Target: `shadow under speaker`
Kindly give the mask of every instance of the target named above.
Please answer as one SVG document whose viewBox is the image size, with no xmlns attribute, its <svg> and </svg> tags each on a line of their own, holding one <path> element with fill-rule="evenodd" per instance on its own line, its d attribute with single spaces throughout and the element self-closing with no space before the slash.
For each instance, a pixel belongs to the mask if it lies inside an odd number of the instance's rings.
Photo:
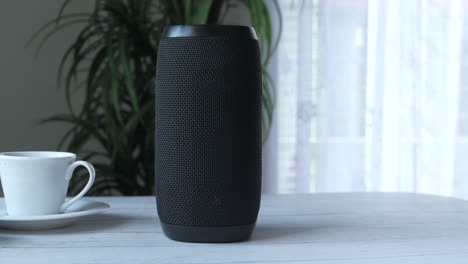
<svg viewBox="0 0 468 264">
<path fill-rule="evenodd" d="M 262 75 L 259 45 L 254 28 L 242 26 L 196 25 L 194 26 L 170 26 L 165 29 L 160 42 L 157 63 L 155 97 L 155 168 L 157 208 L 163 231 L 171 239 L 189 242 L 231 242 L 249 239 L 255 225 L 260 205 L 261 190 L 262 114 Z"/>
</svg>

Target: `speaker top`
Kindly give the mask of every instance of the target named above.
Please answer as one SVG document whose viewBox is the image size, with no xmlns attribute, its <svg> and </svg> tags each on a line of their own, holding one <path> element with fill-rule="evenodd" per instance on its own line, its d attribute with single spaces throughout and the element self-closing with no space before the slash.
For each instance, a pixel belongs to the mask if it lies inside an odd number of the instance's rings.
<svg viewBox="0 0 468 264">
<path fill-rule="evenodd" d="M 249 38 L 257 40 L 257 36 L 255 30 L 251 27 L 247 26 L 227 25 L 179 25 L 167 26 L 162 34 L 162 38 L 190 37 L 198 37 L 221 36 L 234 36 L 240 38 Z"/>
</svg>

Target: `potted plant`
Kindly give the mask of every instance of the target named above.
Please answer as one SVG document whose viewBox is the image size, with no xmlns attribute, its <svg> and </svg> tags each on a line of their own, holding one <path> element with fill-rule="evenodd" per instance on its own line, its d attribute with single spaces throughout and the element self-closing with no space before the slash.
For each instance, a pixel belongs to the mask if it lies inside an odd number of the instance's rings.
<svg viewBox="0 0 468 264">
<path fill-rule="evenodd" d="M 278 44 L 278 38 L 274 39 L 269 10 L 263 0 L 96 0 L 92 13 L 66 13 L 66 8 L 72 0 L 65 0 L 57 17 L 42 27 L 32 36 L 31 41 L 38 41 L 37 52 L 57 32 L 76 24 L 83 24 L 82 28 L 63 56 L 59 69 L 58 84 L 63 86 L 69 111 L 67 114 L 60 114 L 44 119 L 43 122 L 66 122 L 72 125 L 59 144 L 59 148 L 80 154 L 83 159 L 91 160 L 99 172 L 90 194 L 99 195 L 119 194 L 124 195 L 149 195 L 154 193 L 154 103 L 153 96 L 156 58 L 160 37 L 165 26 L 173 24 L 210 24 L 219 23 L 224 15 L 235 5 L 243 4 L 249 10 L 253 26 L 257 31 L 262 53 L 262 62 L 265 67 Z M 263 110 L 264 116 L 263 121 L 264 135 L 268 135 L 274 108 L 272 81 L 264 66 Z M 86 98 L 78 111 L 73 108 L 71 94 L 78 89 L 83 90 Z M 99 150 L 86 150 L 86 144 L 93 140 L 99 144 Z M 70 192 L 74 193 L 81 188 L 81 182 L 71 182 Z M 272 0 L 274 12 L 280 12 L 277 2 Z"/>
</svg>

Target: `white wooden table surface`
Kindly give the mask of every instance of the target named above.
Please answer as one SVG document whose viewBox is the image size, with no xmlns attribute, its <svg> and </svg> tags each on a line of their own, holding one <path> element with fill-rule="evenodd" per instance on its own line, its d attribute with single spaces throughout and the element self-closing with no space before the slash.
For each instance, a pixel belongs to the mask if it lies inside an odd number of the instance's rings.
<svg viewBox="0 0 468 264">
<path fill-rule="evenodd" d="M 163 234 L 156 216 L 155 201 L 154 197 L 112 198 L 85 198 L 109 202 L 112 207 L 107 213 L 90 217 L 68 228 L 45 231 L 16 231 L 0 230 L 0 264 L 29 263 L 153 263 L 292 263 L 362 264 L 449 263 L 468 263 L 468 202 L 450 198 L 411 194 L 381 193 L 352 193 L 348 194 L 324 194 L 267 196 L 263 197 L 262 206 L 257 225 L 251 240 L 247 242 L 230 244 L 195 244 L 175 242 L 166 238 Z"/>
</svg>

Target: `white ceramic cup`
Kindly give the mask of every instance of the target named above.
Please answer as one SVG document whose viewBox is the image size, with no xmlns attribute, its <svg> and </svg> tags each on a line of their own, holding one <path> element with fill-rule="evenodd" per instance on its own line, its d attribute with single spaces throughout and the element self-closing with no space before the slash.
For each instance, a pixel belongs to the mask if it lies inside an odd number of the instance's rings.
<svg viewBox="0 0 468 264">
<path fill-rule="evenodd" d="M 30 216 L 56 214 L 61 213 L 88 192 L 95 180 L 95 171 L 93 166 L 89 163 L 85 161 L 76 161 L 76 155 L 72 153 L 64 152 L 32 151 L 26 152 L 8 152 L 0 153 L 0 177 L 2 184 L 5 198 L 6 210 L 8 215 L 17 216 Z M 67 201 L 65 201 L 66 194 L 70 180 L 76 167 L 83 166 L 89 171 L 89 178 L 88 182 L 84 188 L 79 194 Z"/>
</svg>

